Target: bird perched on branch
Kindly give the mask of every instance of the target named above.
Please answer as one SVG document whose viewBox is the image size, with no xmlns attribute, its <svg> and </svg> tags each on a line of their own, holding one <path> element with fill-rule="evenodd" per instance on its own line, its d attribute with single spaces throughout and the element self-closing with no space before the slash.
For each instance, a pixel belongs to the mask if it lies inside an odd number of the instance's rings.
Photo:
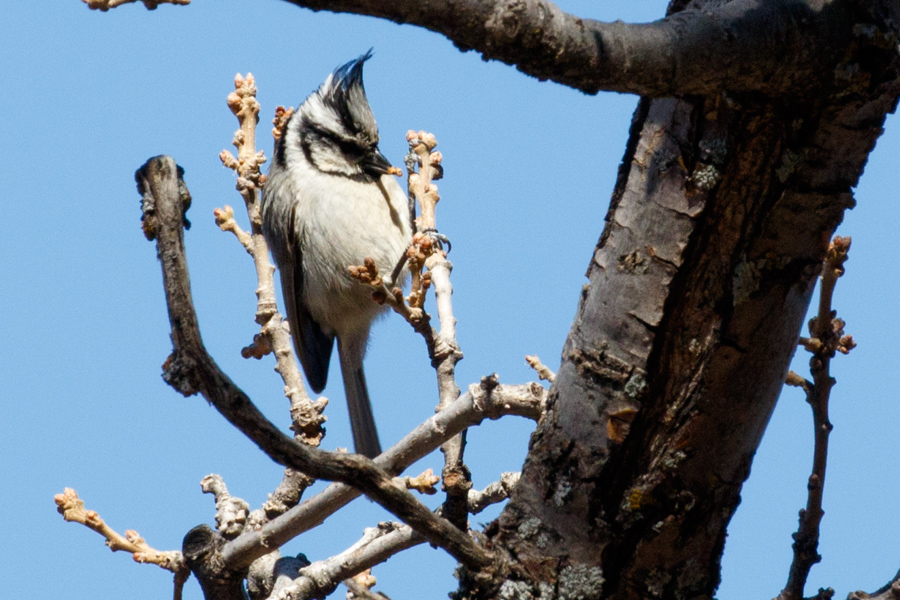
<svg viewBox="0 0 900 600">
<path fill-rule="evenodd" d="M 372 300 L 372 288 L 351 277 L 348 268 L 371 257 L 381 273 L 391 273 L 407 249 L 412 233 L 407 197 L 392 174 L 396 171 L 378 149 L 379 133 L 363 87 L 363 66 L 372 51 L 336 69 L 314 93 L 308 97 L 284 127 L 273 154 L 262 201 L 262 229 L 280 272 L 285 304 L 295 348 L 312 389 L 318 394 L 325 387 L 335 338 L 337 343 L 356 451 L 372 458 L 381 452 L 362 365 L 371 324 L 384 308 Z"/>
</svg>

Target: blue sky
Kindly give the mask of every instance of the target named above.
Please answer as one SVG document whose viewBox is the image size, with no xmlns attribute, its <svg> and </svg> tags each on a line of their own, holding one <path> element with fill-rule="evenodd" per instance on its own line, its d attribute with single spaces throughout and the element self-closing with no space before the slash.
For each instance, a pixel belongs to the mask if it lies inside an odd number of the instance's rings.
<svg viewBox="0 0 900 600">
<path fill-rule="evenodd" d="M 60 519 L 51 496 L 70 485 L 117 530 L 136 529 L 158 549 L 177 549 L 186 530 L 214 518 L 213 499 L 200 493 L 199 480 L 208 473 L 221 473 L 232 492 L 258 507 L 280 479 L 280 470 L 198 398 L 183 399 L 162 382 L 159 370 L 171 347 L 155 248 L 141 235 L 133 172 L 150 156 L 171 153 L 184 168 L 193 199 L 187 245 L 195 300 L 206 345 L 219 363 L 274 421 L 287 423 L 287 406 L 271 358 L 245 362 L 238 353 L 256 331 L 253 264 L 236 241 L 216 228 L 211 211 L 225 203 L 241 208 L 231 172 L 221 167 L 217 154 L 229 146 L 236 122 L 224 103 L 236 72 L 255 74 L 265 132 L 276 104 L 297 105 L 338 65 L 374 47 L 376 56 L 366 65 L 366 88 L 380 127 L 384 154 L 400 164 L 408 128 L 433 131 L 446 160 L 437 224 L 452 240 L 454 303 L 463 353 L 457 372 L 463 387 L 494 371 L 509 384 L 534 379 L 523 357 L 535 353 L 555 369 L 592 251 L 600 233 L 636 97 L 610 94 L 591 97 L 459 50 L 437 34 L 367 18 L 308 12 L 278 1 L 222 0 L 148 11 L 134 4 L 105 13 L 91 12 L 78 0 L 55 0 L 52 10 L 44 3 L 10 2 L 0 48 L 5 59 L 0 101 L 7 158 L 0 167 L 0 214 L 4 228 L 0 333 L 6 349 L 0 365 L 0 395 L 7 410 L 0 424 L 0 470 L 7 523 L 0 544 L 6 581 L 34 598 L 155 599 L 171 596 L 170 574 L 107 551 L 98 535 Z M 899 135 L 890 119 L 857 191 L 858 204 L 838 231 L 854 238 L 847 275 L 839 282 L 835 305 L 860 347 L 835 361 L 831 440 L 820 563 L 814 568 L 806 593 L 831 584 L 841 598 L 857 587 L 871 591 L 886 582 L 900 567 L 900 525 L 896 523 L 898 388 L 896 360 L 898 276 L 892 247 L 898 215 L 893 189 Z M 801 394 L 785 392 L 757 456 L 726 546 L 720 599 L 771 598 L 785 582 L 798 509 L 803 506 L 812 450 L 812 421 Z M 366 365 L 382 441 L 389 445 L 432 413 L 437 394 L 423 344 L 404 323 L 389 317 L 375 327 Z M 455 585 L 452 559 L 429 547 L 420 547 L 376 569 L 380 589 L 394 598 L 443 598 Z M 512 418 L 471 431 L 467 459 L 478 488 L 521 466 L 532 423 Z M 284 549 L 319 560 L 341 550 L 386 514 L 369 501 L 362 500 Z M 665 2 L 572 2 L 561 6 L 583 17 L 645 22 L 664 15 Z M 339 376 L 331 375 L 327 448 L 351 442 Z M 413 470 L 442 466 L 439 452 Z M 201 599 L 200 587 L 191 580 L 185 598 Z M 261 134 L 259 147 L 271 156 L 271 139 Z M 799 355 L 794 368 L 805 374 L 806 357 Z M 472 519 L 487 523 L 496 510 Z"/>
</svg>

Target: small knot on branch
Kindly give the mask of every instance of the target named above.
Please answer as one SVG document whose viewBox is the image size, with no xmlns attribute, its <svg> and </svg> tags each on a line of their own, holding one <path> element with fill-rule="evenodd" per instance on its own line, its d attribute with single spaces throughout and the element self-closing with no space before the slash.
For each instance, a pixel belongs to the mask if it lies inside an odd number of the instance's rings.
<svg viewBox="0 0 900 600">
<path fill-rule="evenodd" d="M 313 402 L 307 399 L 302 402 L 293 402 L 291 406 L 291 415 L 292 423 L 290 428 L 294 433 L 297 440 L 301 443 L 315 447 L 319 446 L 324 436 L 323 426 L 328 418 L 323 414 L 329 399 L 321 397 Z M 290 391 L 286 390 L 286 396 Z"/>
<path fill-rule="evenodd" d="M 268 337 L 261 334 L 255 334 L 251 344 L 241 349 L 241 356 L 246 359 L 253 358 L 259 360 L 273 351 Z"/>
<path fill-rule="evenodd" d="M 202 388 L 200 383 L 196 377 L 197 367 L 194 361 L 179 351 L 171 353 L 162 366 L 163 371 L 162 376 L 165 382 L 185 397 L 189 397 L 198 393 Z"/>
<path fill-rule="evenodd" d="M 433 495 L 437 493 L 436 484 L 440 481 L 439 477 L 435 476 L 432 469 L 428 469 L 416 477 L 405 477 L 401 478 L 402 485 L 407 489 L 414 490 L 427 495 Z"/>
</svg>

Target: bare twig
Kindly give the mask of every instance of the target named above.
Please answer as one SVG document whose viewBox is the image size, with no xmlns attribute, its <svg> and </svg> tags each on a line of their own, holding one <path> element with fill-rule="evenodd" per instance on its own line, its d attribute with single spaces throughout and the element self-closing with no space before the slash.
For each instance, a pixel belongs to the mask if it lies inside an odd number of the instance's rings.
<svg viewBox="0 0 900 600">
<path fill-rule="evenodd" d="M 800 511 L 799 528 L 793 535 L 793 559 L 790 569 L 788 582 L 776 600 L 801 600 L 810 569 L 822 559 L 818 552 L 819 528 L 824 512 L 822 508 L 829 435 L 833 427 L 829 420 L 828 412 L 830 392 L 836 381 L 830 375 L 830 362 L 837 352 L 848 353 L 855 345 L 851 336 L 844 335 L 844 322 L 836 317 L 836 313 L 832 308 L 833 293 L 837 279 L 844 273 L 844 265 L 851 242 L 850 238 L 836 236 L 828 249 L 823 268 L 817 316 L 810 320 L 809 327 L 811 338 L 801 338 L 798 343 L 811 352 L 810 368 L 813 378 L 811 382 L 790 371 L 786 383 L 803 389 L 812 409 L 814 424 L 814 452 L 812 473 L 808 481 L 808 498 L 806 508 Z M 820 590 L 819 597 L 830 590 Z"/>
<path fill-rule="evenodd" d="M 379 592 L 374 592 L 368 589 L 351 578 L 343 581 L 344 585 L 348 588 L 347 600 L 389 600 L 387 596 Z"/>
<path fill-rule="evenodd" d="M 483 569 L 493 562 L 493 555 L 445 520 L 436 516 L 407 491 L 399 489 L 391 482 L 391 475 L 372 461 L 358 455 L 329 453 L 296 442 L 286 436 L 257 409 L 246 395 L 220 370 L 203 345 L 191 296 L 183 239 L 183 205 L 179 190 L 178 168 L 170 157 L 157 157 L 148 161 L 138 172 L 136 176 L 142 196 L 153 205 L 158 255 L 161 263 L 172 332 L 173 352 L 164 365 L 164 379 L 186 397 L 200 392 L 225 418 L 257 444 L 271 458 L 281 464 L 304 472 L 313 477 L 352 484 L 421 533 L 430 542 L 445 549 L 460 562 L 474 570 Z"/>
<path fill-rule="evenodd" d="M 377 458 L 374 461 L 392 473 L 397 473 L 426 455 L 460 431 L 479 424 L 486 418 L 496 419 L 506 415 L 519 415 L 536 420 L 540 418 L 543 405 L 548 396 L 547 389 L 536 383 L 520 385 L 499 385 L 488 392 L 480 385 L 474 384 L 456 401 L 430 418 Z M 223 561 L 237 569 L 319 524 L 342 507 L 360 495 L 360 491 L 346 484 L 332 484 L 321 492 L 268 523 L 259 531 L 249 531 L 225 545 L 222 551 Z"/>
<path fill-rule="evenodd" d="M 900 596 L 900 570 L 892 580 L 871 594 L 861 591 L 852 592 L 848 595 L 847 600 L 897 600 Z"/>
<path fill-rule="evenodd" d="M 440 198 L 437 188 L 432 182 L 443 177 L 442 154 L 434 149 L 437 144 L 435 136 L 429 132 L 409 130 L 406 137 L 409 144 L 410 152 L 407 163 L 409 192 L 420 205 L 420 215 L 416 220 L 417 229 L 423 232 L 436 231 L 435 207 Z M 411 164 L 418 164 L 418 171 L 409 168 Z"/>
<path fill-rule="evenodd" d="M 184 583 L 191 574 L 180 551 L 159 551 L 153 548 L 134 530 L 126 530 L 124 536 L 109 527 L 96 511 L 84 509 L 84 503 L 73 488 L 65 488 L 64 492 L 54 497 L 59 512 L 66 521 L 81 523 L 104 537 L 107 545 L 113 552 L 122 551 L 131 553 L 135 562 L 155 564 L 175 574 L 175 582 L 174 599 L 180 600 Z"/>
<path fill-rule="evenodd" d="M 82 0 L 91 10 L 99 10 L 105 12 L 111 9 L 125 4 L 134 3 L 139 1 L 143 3 L 148 10 L 155 10 L 161 4 L 167 3 L 177 5 L 185 5 L 190 4 L 191 0 Z"/>
<path fill-rule="evenodd" d="M 303 492 L 315 482 L 314 478 L 293 469 L 286 468 L 282 482 L 278 486 L 268 497 L 261 510 L 265 518 L 256 511 L 252 512 L 249 522 L 254 529 L 258 529 L 267 522 L 285 513 L 300 502 Z"/>
<path fill-rule="evenodd" d="M 416 477 L 411 477 L 408 476 L 395 478 L 395 483 L 403 486 L 407 489 L 414 490 L 427 495 L 434 495 L 437 491 L 434 486 L 441 480 L 434 475 L 432 469 L 428 469 Z"/>
<path fill-rule="evenodd" d="M 243 357 L 260 359 L 271 351 L 275 355 L 277 371 L 285 383 L 285 395 L 290 400 L 291 426 L 297 441 L 317 447 L 324 436 L 324 409 L 327 404 L 326 398 L 312 402 L 307 394 L 292 348 L 291 340 L 278 311 L 274 283 L 274 267 L 271 263 L 267 244 L 261 229 L 260 188 L 265 184 L 265 175 L 261 174 L 260 167 L 266 160 L 262 152 L 256 151 L 255 140 L 259 109 L 256 94 L 257 89 L 252 74 L 235 76 L 235 90 L 227 98 L 228 106 L 239 120 L 240 128 L 233 136 L 233 144 L 239 152 L 236 159 L 228 150 L 219 154 L 223 164 L 237 173 L 236 188 L 244 200 L 251 227 L 250 234 L 241 229 L 235 221 L 233 210 L 229 205 L 215 211 L 216 222 L 222 230 L 232 232 L 254 260 L 258 278 L 256 322 L 261 325 L 260 333 L 254 336 L 253 342 L 241 351 Z M 315 480 L 288 467 L 280 484 L 260 511 L 254 511 L 250 519 L 251 526 L 258 528 L 266 521 L 282 513 L 298 503 L 304 491 Z M 280 107 L 276 112 L 273 134 L 277 139 L 293 110 Z"/>
<path fill-rule="evenodd" d="M 452 288 L 449 277 L 452 267 L 438 241 L 445 238 L 436 233 L 435 207 L 440 198 L 434 181 L 443 177 L 442 154 L 434 150 L 438 142 L 433 134 L 422 131 L 417 132 L 410 130 L 407 134 L 409 149 L 405 162 L 408 173 L 408 187 L 411 205 L 418 203 L 421 215 L 415 220 L 417 231 L 407 252 L 406 259 L 411 275 L 410 295 L 405 300 L 399 287 L 388 289 L 373 260 L 367 259 L 363 265 L 350 267 L 350 274 L 356 279 L 373 287 L 375 300 L 390 306 L 413 326 L 424 338 L 437 378 L 440 410 L 459 397 L 460 389 L 455 380 L 455 364 L 464 357 L 456 341 L 455 330 L 456 321 L 452 309 Z M 445 464 L 442 471 L 443 487 L 447 494 L 442 514 L 463 531 L 467 529 L 466 499 L 471 486 L 470 473 L 463 461 L 465 445 L 465 431 L 461 431 L 458 436 L 446 442 L 441 449 L 445 456 Z M 431 326 L 431 317 L 423 309 L 427 290 L 434 285 L 441 332 L 436 332 Z"/>
<path fill-rule="evenodd" d="M 218 531 L 227 539 L 233 539 L 243 531 L 249 512 L 249 505 L 245 500 L 231 495 L 228 491 L 224 480 L 218 474 L 209 474 L 201 480 L 201 488 L 204 493 L 211 493 L 215 496 L 216 513 L 215 517 Z"/>
<path fill-rule="evenodd" d="M 367 529 L 363 537 L 347 550 L 326 560 L 316 562 L 300 570 L 300 576 L 292 580 L 280 577 L 269 600 L 278 600 L 288 598 L 299 600 L 320 597 L 330 592 L 341 582 L 358 573 L 384 561 L 403 550 L 425 542 L 424 538 L 408 526 L 394 523 L 381 523 L 378 528 Z"/>
<path fill-rule="evenodd" d="M 260 337 L 255 337 L 253 343 L 242 350 L 242 356 L 259 358 L 271 351 L 275 353 L 277 371 L 285 382 L 285 394 L 291 404 L 292 427 L 299 441 L 317 447 L 324 435 L 323 423 L 325 419 L 322 413 L 327 402 L 323 400 L 313 402 L 309 399 L 296 361 L 293 355 L 290 337 L 278 312 L 274 281 L 274 267 L 271 262 L 267 244 L 261 230 L 261 204 L 260 189 L 265 183 L 265 176 L 259 170 L 266 160 L 264 154 L 255 147 L 256 128 L 258 123 L 259 105 L 256 99 L 257 88 L 252 73 L 244 77 L 238 74 L 234 79 L 235 89 L 227 98 L 228 105 L 239 121 L 240 129 L 234 133 L 232 144 L 239 150 L 237 158 L 224 149 L 220 155 L 223 164 L 237 173 L 236 188 L 244 200 L 250 223 L 250 233 L 244 231 L 235 223 L 233 210 L 228 206 L 214 212 L 219 227 L 234 234 L 254 260 L 258 278 L 256 322 L 261 325 Z M 279 137 L 285 118 L 293 112 L 280 107 L 276 113 L 274 134 Z"/>
<path fill-rule="evenodd" d="M 540 358 L 536 355 L 526 355 L 526 361 L 537 373 L 539 378 L 553 383 L 556 378 L 556 374 L 541 362 Z"/>
<path fill-rule="evenodd" d="M 214 210 L 214 216 L 217 224 L 222 231 L 232 232 L 248 253 L 253 253 L 253 241 L 251 235 L 249 234 L 240 227 L 234 218 L 234 209 L 230 206 L 226 204 L 223 208 Z M 233 166 L 237 167 L 236 161 Z"/>
<path fill-rule="evenodd" d="M 438 410 L 442 410 L 459 397 L 460 390 L 455 378 L 455 366 L 463 357 L 455 336 L 456 319 L 453 315 L 450 276 L 453 267 L 439 246 L 427 245 L 427 251 L 410 255 L 410 268 L 413 273 L 413 284 L 410 296 L 411 305 L 416 299 L 420 306 L 424 299 L 424 293 L 430 283 L 434 286 L 440 331 L 433 336 L 434 344 L 429 350 L 436 373 L 439 395 Z M 437 142 L 433 133 L 408 131 L 409 153 L 406 160 L 409 194 L 420 206 L 420 215 L 416 220 L 420 246 L 432 240 L 429 235 L 437 232 L 435 210 L 440 197 L 434 181 L 443 177 L 442 154 L 435 150 Z M 470 472 L 464 462 L 467 431 L 463 431 L 440 446 L 445 460 L 442 472 L 443 488 L 447 495 L 442 508 L 442 515 L 462 530 L 466 530 L 468 523 L 467 498 L 472 485 Z M 427 268 L 428 279 L 423 281 L 422 298 L 416 298 L 416 283 L 423 266 Z"/>
<path fill-rule="evenodd" d="M 378 529 L 369 529 L 360 541 L 341 554 L 313 564 L 301 570 L 301 576 L 280 590 L 281 596 L 273 594 L 273 598 L 287 597 L 288 590 L 295 595 L 291 598 L 311 598 L 328 591 L 347 573 L 353 573 L 385 561 L 391 556 L 403 550 L 424 542 L 424 538 L 416 534 L 408 526 L 383 522 Z M 481 492 L 470 492 L 470 505 L 473 513 L 479 512 L 489 505 L 506 498 L 519 479 L 519 473 L 504 473 L 499 481 L 492 484 Z M 345 578 L 344 582 L 360 598 L 376 600 L 383 597 L 368 590 L 371 586 L 361 586 Z"/>
<path fill-rule="evenodd" d="M 470 490 L 468 497 L 468 511 L 473 514 L 479 513 L 489 506 L 497 503 L 508 498 L 520 478 L 520 472 L 506 472 L 501 475 L 501 479 L 488 485 L 485 489 L 480 491 Z"/>
</svg>

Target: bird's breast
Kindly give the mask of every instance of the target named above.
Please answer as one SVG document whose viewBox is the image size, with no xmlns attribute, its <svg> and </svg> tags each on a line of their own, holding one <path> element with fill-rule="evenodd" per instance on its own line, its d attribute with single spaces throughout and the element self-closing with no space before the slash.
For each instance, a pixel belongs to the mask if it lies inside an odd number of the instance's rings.
<svg viewBox="0 0 900 600">
<path fill-rule="evenodd" d="M 372 289 L 349 276 L 349 266 L 362 265 L 366 258 L 373 258 L 381 276 L 388 277 L 405 252 L 411 238 L 406 198 L 397 182 L 389 176 L 384 176 L 381 185 L 361 182 L 342 177 L 323 178 L 323 185 L 313 186 L 300 195 L 296 206 L 295 223 L 301 228 L 299 232 L 304 280 L 304 299 L 314 318 L 320 323 L 338 331 L 364 326 L 366 330 L 374 315 L 383 309 L 371 299 Z"/>
</svg>

